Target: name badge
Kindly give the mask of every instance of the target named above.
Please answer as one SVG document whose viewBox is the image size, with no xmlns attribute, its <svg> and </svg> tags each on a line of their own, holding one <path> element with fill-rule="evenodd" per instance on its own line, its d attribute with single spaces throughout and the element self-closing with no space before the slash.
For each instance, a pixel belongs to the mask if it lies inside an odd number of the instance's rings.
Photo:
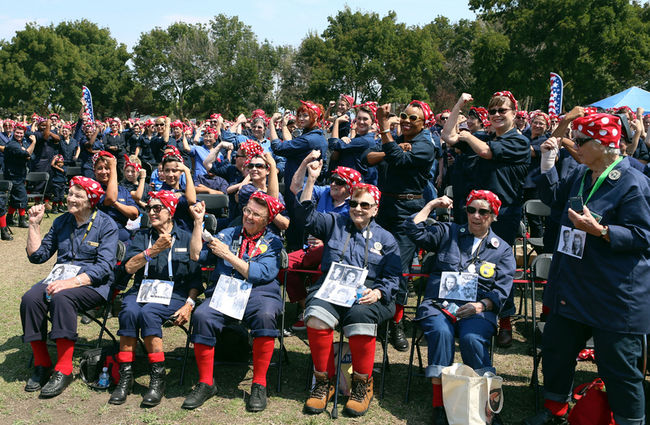
<svg viewBox="0 0 650 425">
<path fill-rule="evenodd" d="M 86 243 L 91 246 L 94 247 L 98 247 L 99 245 L 99 243 L 98 242 L 88 241 Z"/>
<path fill-rule="evenodd" d="M 187 248 L 183 247 L 184 248 L 176 248 L 175 247 L 174 252 L 180 253 L 184 253 L 187 252 Z"/>
</svg>

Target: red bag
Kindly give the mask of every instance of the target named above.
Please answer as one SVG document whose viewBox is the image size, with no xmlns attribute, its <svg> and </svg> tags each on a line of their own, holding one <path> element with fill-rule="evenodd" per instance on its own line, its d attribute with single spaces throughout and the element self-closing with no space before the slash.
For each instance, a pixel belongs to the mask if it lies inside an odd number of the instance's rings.
<svg viewBox="0 0 650 425">
<path fill-rule="evenodd" d="M 573 397 L 576 401 L 576 403 L 569 413 L 568 420 L 569 424 L 574 425 L 616 425 L 608 400 L 607 394 L 604 390 L 605 386 L 601 378 L 596 378 L 594 381 L 580 385 L 574 389 Z"/>
</svg>

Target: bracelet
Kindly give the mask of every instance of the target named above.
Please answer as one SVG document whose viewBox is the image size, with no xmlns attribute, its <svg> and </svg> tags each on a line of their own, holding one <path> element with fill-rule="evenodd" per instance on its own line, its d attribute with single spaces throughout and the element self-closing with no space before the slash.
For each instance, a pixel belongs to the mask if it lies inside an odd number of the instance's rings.
<svg viewBox="0 0 650 425">
<path fill-rule="evenodd" d="M 193 309 L 195 307 L 196 303 L 191 297 L 188 297 L 186 301 L 186 304 L 189 303 Z"/>
<path fill-rule="evenodd" d="M 385 129 L 387 130 L 382 130 L 378 133 L 382 134 L 385 134 L 390 133 L 390 129 Z"/>
<path fill-rule="evenodd" d="M 79 276 L 75 276 L 75 278 L 79 287 L 83 286 L 83 282 L 81 280 Z"/>
<path fill-rule="evenodd" d="M 150 255 L 150 249 L 148 248 L 144 251 L 143 252 L 144 257 L 146 261 L 147 262 L 153 261 L 151 260 L 153 259 Z"/>
</svg>

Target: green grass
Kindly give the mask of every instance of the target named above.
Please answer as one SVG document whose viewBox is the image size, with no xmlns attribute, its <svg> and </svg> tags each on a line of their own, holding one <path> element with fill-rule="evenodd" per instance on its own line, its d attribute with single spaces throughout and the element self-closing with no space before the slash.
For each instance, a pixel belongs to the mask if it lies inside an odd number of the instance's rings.
<svg viewBox="0 0 650 425">
<path fill-rule="evenodd" d="M 283 368 L 282 393 L 275 392 L 276 368 L 271 367 L 268 374 L 269 403 L 266 411 L 256 414 L 246 412 L 244 396 L 251 389 L 252 369 L 239 367 L 215 367 L 215 381 L 219 389 L 217 396 L 195 411 L 183 411 L 180 406 L 198 378 L 192 352 L 189 360 L 184 386 L 179 385 L 181 362 L 186 334 L 175 328 L 164 328 L 164 335 L 168 377 L 165 397 L 159 406 L 148 409 L 140 408 L 140 402 L 148 381 L 148 367 L 143 353 L 139 351 L 135 366 L 136 382 L 133 393 L 123 406 L 107 405 L 108 393 L 92 391 L 78 377 L 61 396 L 50 400 L 40 400 L 37 393 L 25 393 L 22 388 L 31 371 L 27 368 L 31 352 L 28 345 L 22 343 L 19 310 L 20 298 L 28 288 L 48 273 L 53 263 L 38 265 L 29 264 L 25 253 L 26 229 L 14 228 L 14 241 L 0 243 L 4 255 L 0 277 L 0 316 L 4 320 L 0 330 L 0 424 L 163 424 L 328 424 L 331 420 L 328 415 L 309 416 L 302 414 L 302 406 L 307 395 L 305 388 L 307 370 L 308 348 L 304 342 L 305 332 L 285 339 L 291 361 Z M 386 375 L 385 399 L 378 400 L 379 374 L 375 374 L 375 399 L 368 414 L 362 419 L 347 418 L 341 413 L 345 398 L 341 399 L 339 423 L 423 424 L 430 423 L 431 407 L 431 385 L 425 378 L 416 376 L 412 382 L 410 403 L 404 403 L 408 360 L 408 353 L 399 353 L 390 347 L 389 351 L 390 367 Z M 509 350 L 496 348 L 494 358 L 497 373 L 504 378 L 505 405 L 502 414 L 505 423 L 513 424 L 534 411 L 533 390 L 528 386 L 533 360 L 528 354 L 527 332 L 522 320 L 515 324 L 515 342 Z M 579 363 L 576 383 L 593 379 L 595 367 L 589 363 Z M 97 326 L 79 325 L 80 341 L 94 341 L 98 334 Z M 296 313 L 295 306 L 288 305 L 286 323 L 292 323 Z M 75 349 L 75 374 L 83 347 Z M 109 326 L 115 332 L 118 326 L 117 319 L 109 319 Z M 43 222 L 43 235 L 52 222 L 51 217 Z M 376 362 L 381 360 L 381 348 L 377 344 Z M 422 346 L 423 360 L 426 365 L 426 347 Z M 411 334 L 411 323 L 407 321 L 407 335 Z M 55 349 L 51 346 L 50 352 L 55 359 Z M 412 316 L 412 310 L 407 312 L 407 317 Z"/>
</svg>

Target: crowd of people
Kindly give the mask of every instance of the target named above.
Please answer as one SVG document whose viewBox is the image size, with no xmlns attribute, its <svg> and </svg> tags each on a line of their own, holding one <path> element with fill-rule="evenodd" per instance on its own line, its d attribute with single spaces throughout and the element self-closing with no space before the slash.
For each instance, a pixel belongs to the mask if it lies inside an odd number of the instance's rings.
<svg viewBox="0 0 650 425">
<path fill-rule="evenodd" d="M 370 102 L 358 104 L 347 94 L 327 106 L 304 100 L 296 111 L 268 114 L 258 109 L 229 121 L 216 112 L 204 120 L 135 119 L 92 121 L 83 104 L 77 122 L 64 122 L 57 114 L 2 121 L 0 166 L 13 187 L 0 204 L 1 240 L 13 240 L 11 226 L 26 227 L 28 260 L 40 264 L 57 254 L 57 264 L 67 266 L 25 292 L 20 307 L 24 342 L 31 344 L 35 368 L 24 389 L 50 398 L 61 394 L 72 380 L 72 358 L 77 332 L 77 314 L 107 301 L 115 289 L 125 290 L 119 315 L 119 377 L 108 403 L 123 404 L 132 390 L 134 353 L 138 336 L 144 340 L 152 376 L 142 404 L 155 407 L 166 391 L 162 323 L 171 318 L 176 324 L 193 323 L 191 335 L 200 379 L 181 407 L 194 410 L 217 393 L 213 375 L 214 349 L 228 320 L 240 319 L 252 330 L 253 381 L 246 409 L 259 412 L 267 407 L 266 377 L 278 332 L 277 316 L 283 309 L 280 282 L 286 279 L 289 302 L 297 303 L 301 312 L 292 329 L 307 332 L 316 379 L 303 408 L 307 414 L 323 413 L 334 393 L 333 331 L 339 327 L 349 341 L 353 372 L 346 414 L 364 416 L 374 396 L 372 375 L 378 326 L 388 325 L 391 345 L 400 352 L 410 349 L 402 324 L 410 290 L 407 275 L 427 251 L 436 255 L 415 319 L 428 344 L 427 377 L 432 378 L 433 424 L 448 424 L 442 394 L 441 370 L 453 363 L 456 336 L 463 362 L 480 373 L 494 370 L 490 356 L 491 338 L 504 349 L 512 344 L 513 280 L 517 268 L 513 247 L 518 236 L 525 200 L 540 199 L 552 209 L 549 218 L 528 217 L 530 235 L 545 240 L 541 251 L 554 254 L 544 301 L 545 330 L 543 339 L 544 409 L 524 422 L 531 425 L 565 423 L 577 355 L 593 335 L 598 366 L 617 424 L 644 424 L 643 375 L 636 366 L 643 336 L 650 332 L 648 313 L 650 249 L 649 186 L 650 116 L 626 107 L 610 111 L 578 106 L 563 116 L 551 116 L 541 111 L 522 111 L 512 92 L 495 92 L 485 107 L 471 106 L 472 96 L 464 92 L 452 109 L 435 114 L 426 102 L 414 100 L 402 108 Z M 332 267 L 336 274 L 353 267 L 359 296 L 346 304 L 319 290 Z M 230 202 L 213 235 L 204 229 L 206 205 L 196 199 L 199 194 L 221 194 Z M 219 301 L 230 289 L 244 293 L 237 318 Z M 288 252 L 289 268 L 321 271 L 320 277 L 307 278 L 281 270 L 281 251 Z M 48 314 L 52 322 L 50 336 L 57 344 L 57 360 L 53 364 L 46 347 Z M 50 173 L 47 183 L 26 184 L 27 173 L 36 171 Z M 43 238 L 39 228 L 45 214 L 59 214 Z M 28 211 L 28 191 L 45 194 Z M 126 245 L 125 259 L 116 265 L 117 241 Z M 207 282 L 201 282 L 201 266 L 214 268 Z M 351 285 L 330 275 L 328 284 Z M 451 212 L 449 221 L 440 221 L 440 211 Z"/>
</svg>

